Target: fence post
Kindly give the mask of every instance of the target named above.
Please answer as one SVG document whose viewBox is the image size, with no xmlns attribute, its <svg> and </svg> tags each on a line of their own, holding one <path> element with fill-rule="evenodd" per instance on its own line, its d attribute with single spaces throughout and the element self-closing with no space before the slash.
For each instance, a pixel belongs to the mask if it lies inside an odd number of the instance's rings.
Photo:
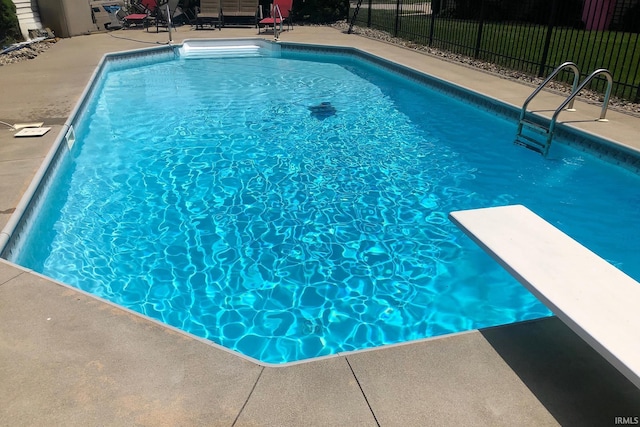
<svg viewBox="0 0 640 427">
<path fill-rule="evenodd" d="M 435 0 L 432 0 L 431 7 L 432 7 L 431 12 L 430 28 L 429 33 L 429 39 L 428 37 L 429 42 L 429 46 L 431 47 L 433 43 L 434 30 L 435 20 L 435 12 L 433 8 L 433 1 Z"/>
<path fill-rule="evenodd" d="M 400 0 L 397 0 L 396 9 L 396 15 L 394 33 L 394 37 L 397 37 L 399 28 L 399 24 L 400 6 Z"/>
<path fill-rule="evenodd" d="M 369 28 L 371 27 L 372 19 L 372 1 L 374 0 L 369 0 L 368 3 L 368 12 L 367 23 L 367 27 Z"/>
<path fill-rule="evenodd" d="M 558 7 L 558 0 L 553 0 L 551 8 L 549 22 L 546 35 L 545 42 L 542 55 L 539 66 L 538 77 L 542 77 L 545 73 L 546 64 L 548 59 L 549 50 L 553 32 L 555 25 L 557 15 Z"/>
<path fill-rule="evenodd" d="M 478 59 L 480 52 L 482 37 L 483 28 L 484 20 L 485 0 L 481 0 L 480 10 L 479 25 L 474 54 L 474 59 Z"/>
</svg>

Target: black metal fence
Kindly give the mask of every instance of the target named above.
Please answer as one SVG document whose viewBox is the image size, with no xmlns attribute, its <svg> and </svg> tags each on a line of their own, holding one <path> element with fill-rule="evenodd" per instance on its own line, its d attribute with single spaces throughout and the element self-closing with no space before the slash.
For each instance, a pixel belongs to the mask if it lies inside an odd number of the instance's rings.
<svg viewBox="0 0 640 427">
<path fill-rule="evenodd" d="M 598 68 L 607 68 L 614 77 L 613 95 L 636 102 L 640 102 L 640 0 L 433 0 L 429 1 L 407 0 L 363 0 L 354 24 L 384 31 L 394 36 L 540 76 L 545 76 L 563 62 L 572 61 L 578 65 L 583 78 Z M 596 79 L 590 88 L 603 92 L 606 86 L 606 79 Z M 355 10 L 357 0 L 352 0 L 351 11 Z"/>
</svg>

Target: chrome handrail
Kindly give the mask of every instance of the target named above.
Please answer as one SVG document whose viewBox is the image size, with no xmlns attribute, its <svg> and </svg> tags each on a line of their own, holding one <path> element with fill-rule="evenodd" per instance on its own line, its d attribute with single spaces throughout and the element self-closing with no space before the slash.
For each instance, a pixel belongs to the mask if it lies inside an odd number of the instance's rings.
<svg viewBox="0 0 640 427">
<path fill-rule="evenodd" d="M 168 2 L 166 6 L 167 12 L 167 18 L 169 37 L 169 44 L 172 44 L 172 32 L 171 28 L 172 24 L 171 14 L 169 4 Z"/>
<path fill-rule="evenodd" d="M 281 13 L 279 5 L 278 6 L 277 4 L 273 6 L 274 24 L 273 22 L 274 28 L 274 37 L 277 42 L 278 38 L 278 32 L 276 22 L 276 17 L 275 19 L 276 12 L 280 19 L 280 34 L 282 31 L 283 26 L 282 23 L 283 19 Z"/>
<path fill-rule="evenodd" d="M 555 127 L 557 118 L 565 106 L 572 102 L 581 90 L 594 78 L 600 74 L 604 74 L 608 82 L 599 119 L 597 121 L 606 121 L 606 114 L 611 93 L 613 81 L 611 73 L 606 69 L 602 68 L 596 70 L 587 77 L 580 85 L 577 89 L 575 89 L 555 111 L 551 119 L 549 130 L 549 135 L 552 135 Z"/>
<path fill-rule="evenodd" d="M 530 102 L 556 75 L 566 68 L 570 68 L 574 73 L 574 79 L 572 89 L 572 93 L 575 92 L 580 76 L 580 72 L 576 64 L 569 61 L 562 64 L 553 71 L 531 94 L 525 101 L 522 107 L 520 115 L 520 122 L 525 118 L 526 112 L 527 107 Z M 569 104 L 568 109 L 573 109 L 573 99 L 571 99 L 571 103 Z"/>
</svg>

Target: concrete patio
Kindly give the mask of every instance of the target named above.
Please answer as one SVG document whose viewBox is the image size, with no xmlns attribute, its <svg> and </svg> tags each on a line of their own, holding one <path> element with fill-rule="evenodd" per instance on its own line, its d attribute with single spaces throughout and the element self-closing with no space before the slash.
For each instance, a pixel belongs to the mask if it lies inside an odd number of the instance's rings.
<svg viewBox="0 0 640 427">
<path fill-rule="evenodd" d="M 640 391 L 555 317 L 454 335 L 375 350 L 352 353 L 286 367 L 264 367 L 201 340 L 0 260 L 0 392 L 4 399 L 0 411 L 0 425 L 49 425 L 358 426 L 393 426 L 460 425 L 489 426 L 614 425 L 615 417 L 640 417 Z M 0 229 L 4 227 L 80 96 L 103 54 L 165 43 L 169 34 L 130 30 L 109 33 L 63 39 L 35 59 L 0 67 L 0 120 L 8 123 L 42 121 L 53 128 L 44 138 L 13 139 L 13 132 L 0 124 Z M 326 27 L 298 27 L 281 35 L 281 41 L 353 46 L 519 106 L 532 87 L 401 48 Z M 581 103 L 571 119 L 573 125 L 639 150 L 640 119 L 610 111 L 608 124 L 595 122 L 600 107 Z M 255 37 L 255 29 L 192 30 L 182 26 L 174 36 L 176 43 L 186 38 Z M 544 92 L 535 106 L 541 109 L 560 104 L 558 96 Z"/>
</svg>

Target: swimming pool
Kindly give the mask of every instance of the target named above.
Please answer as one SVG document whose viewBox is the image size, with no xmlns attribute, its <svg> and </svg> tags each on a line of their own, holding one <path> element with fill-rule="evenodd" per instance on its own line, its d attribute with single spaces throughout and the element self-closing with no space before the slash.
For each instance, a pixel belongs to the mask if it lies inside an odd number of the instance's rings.
<svg viewBox="0 0 640 427">
<path fill-rule="evenodd" d="M 448 211 L 522 202 L 633 275 L 633 244 L 624 239 L 638 229 L 633 196 L 619 188 L 637 188 L 637 176 L 563 146 L 549 161 L 512 145 L 515 123 L 422 86 L 349 56 L 284 50 L 280 56 L 187 60 L 164 56 L 159 64 L 148 58 L 129 67 L 115 67 L 103 78 L 76 127 L 76 143 L 63 158 L 46 202 L 11 260 L 265 362 L 280 363 L 544 316 L 550 312 L 446 221 Z M 318 117 L 308 108 L 330 100 L 337 113 Z M 454 125 L 464 116 L 464 127 Z"/>
</svg>

